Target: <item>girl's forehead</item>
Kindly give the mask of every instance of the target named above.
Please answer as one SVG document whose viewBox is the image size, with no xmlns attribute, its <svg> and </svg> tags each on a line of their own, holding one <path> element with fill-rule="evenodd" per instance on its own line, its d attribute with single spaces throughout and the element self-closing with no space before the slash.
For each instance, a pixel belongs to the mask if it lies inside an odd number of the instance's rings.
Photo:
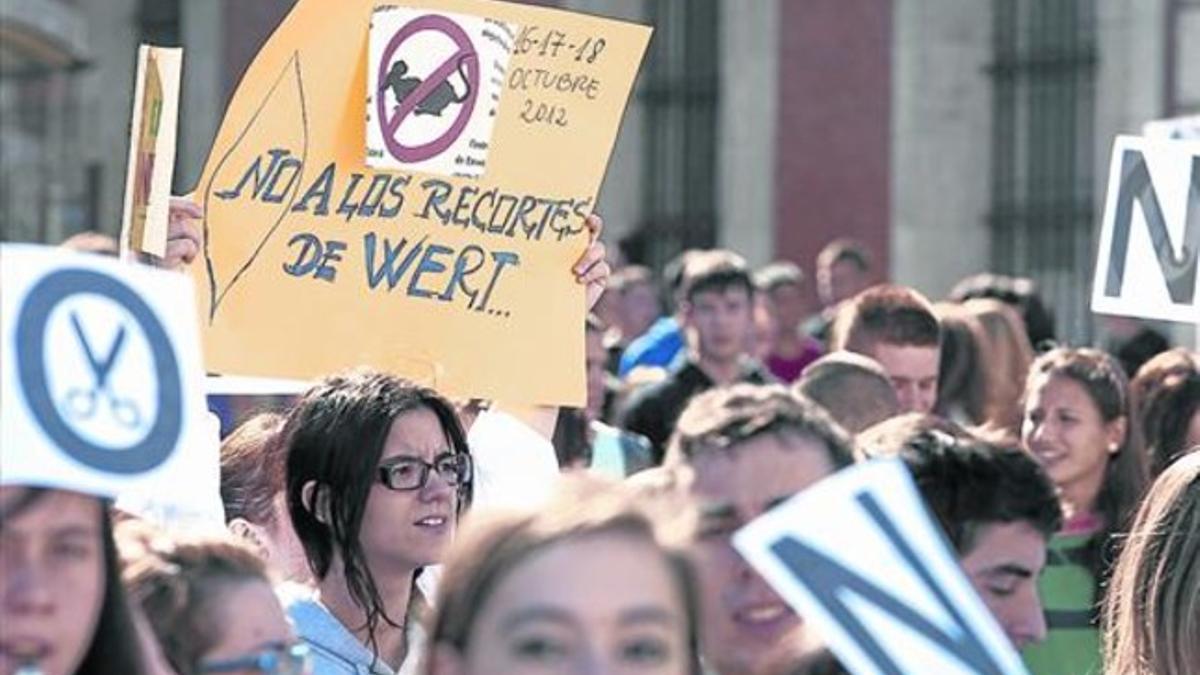
<svg viewBox="0 0 1200 675">
<path fill-rule="evenodd" d="M 69 491 L 53 489 L 44 490 L 20 486 L 5 486 L 0 489 L 0 512 L 4 515 L 3 530 L 26 525 L 38 530 L 47 532 L 65 527 L 85 527 L 90 530 L 98 528 L 101 507 L 100 500 L 95 497 Z"/>
<path fill-rule="evenodd" d="M 414 456 L 428 459 L 453 450 L 449 437 L 436 414 L 430 409 L 423 407 L 399 414 L 392 422 L 384 447 L 383 458 L 402 456 Z"/>
</svg>

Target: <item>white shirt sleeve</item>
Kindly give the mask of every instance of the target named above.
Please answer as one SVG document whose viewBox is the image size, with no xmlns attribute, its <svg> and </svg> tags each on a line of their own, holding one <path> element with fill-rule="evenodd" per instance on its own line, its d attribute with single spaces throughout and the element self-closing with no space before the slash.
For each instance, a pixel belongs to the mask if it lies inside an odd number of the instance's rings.
<svg viewBox="0 0 1200 675">
<path fill-rule="evenodd" d="M 552 444 L 533 429 L 518 419 L 504 412 L 488 410 L 478 416 L 467 435 L 475 467 L 475 483 L 472 510 L 496 508 L 536 508 L 548 499 L 559 476 L 559 468 Z"/>
</svg>

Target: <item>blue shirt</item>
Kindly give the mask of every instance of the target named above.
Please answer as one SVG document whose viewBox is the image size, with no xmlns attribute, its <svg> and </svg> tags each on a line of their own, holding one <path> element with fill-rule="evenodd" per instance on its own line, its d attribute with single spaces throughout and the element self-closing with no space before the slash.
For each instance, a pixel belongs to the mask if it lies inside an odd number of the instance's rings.
<svg viewBox="0 0 1200 675">
<path fill-rule="evenodd" d="M 670 366 L 684 347 L 684 341 L 681 327 L 674 317 L 667 316 L 659 319 L 642 335 L 629 344 L 620 358 L 618 374 L 622 378 L 637 366 L 653 366 L 666 368 Z"/>
<path fill-rule="evenodd" d="M 294 627 L 299 638 L 310 648 L 311 675 L 406 675 L 414 673 L 424 647 L 424 636 L 419 629 L 418 622 L 412 622 L 409 627 L 408 655 L 399 671 L 394 671 L 381 659 L 376 659 L 370 650 L 363 644 L 311 594 L 311 590 L 292 585 L 277 589 L 286 612 Z"/>
</svg>

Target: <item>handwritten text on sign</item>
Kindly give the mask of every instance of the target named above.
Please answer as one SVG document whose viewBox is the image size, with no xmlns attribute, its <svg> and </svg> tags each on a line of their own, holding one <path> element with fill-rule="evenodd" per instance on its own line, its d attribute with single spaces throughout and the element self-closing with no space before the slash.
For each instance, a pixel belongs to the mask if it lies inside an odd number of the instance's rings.
<svg viewBox="0 0 1200 675">
<path fill-rule="evenodd" d="M 448 392 L 518 402 L 573 403 L 584 397 L 582 362 L 583 289 L 569 270 L 588 243 L 583 218 L 595 209 L 595 198 L 630 90 L 650 34 L 646 27 L 546 8 L 471 0 L 426 0 L 403 5 L 300 0 L 254 60 L 230 104 L 196 195 L 204 207 L 204 263 L 196 268 L 208 370 L 228 374 L 309 379 L 363 363 L 427 381 Z"/>
<path fill-rule="evenodd" d="M 489 304 L 505 270 L 519 268 L 522 257 L 508 241 L 554 242 L 583 233 L 582 219 L 591 211 L 592 198 L 556 199 L 507 193 L 495 188 L 482 189 L 472 184 L 456 184 L 436 178 L 426 178 L 414 185 L 412 175 L 350 172 L 340 183 L 336 163 L 330 163 L 304 189 L 287 210 L 352 223 L 356 218 L 410 223 L 418 219 L 429 226 L 406 236 L 373 229 L 362 233 L 359 243 L 341 239 L 324 239 L 312 232 L 295 232 L 286 243 L 290 253 L 280 267 L 287 275 L 332 283 L 338 280 L 338 270 L 351 249 L 361 256 L 364 287 L 372 291 L 401 292 L 412 298 L 448 303 L 462 302 L 468 310 L 508 315 L 507 311 Z M 300 164 L 287 149 L 273 149 L 264 156 L 256 157 L 236 183 L 212 193 L 218 200 L 255 200 L 266 203 L 282 203 L 300 178 Z M 444 244 L 436 237 L 439 228 L 473 230 L 486 238 L 459 248 Z M 216 314 L 216 302 L 209 311 Z"/>
</svg>

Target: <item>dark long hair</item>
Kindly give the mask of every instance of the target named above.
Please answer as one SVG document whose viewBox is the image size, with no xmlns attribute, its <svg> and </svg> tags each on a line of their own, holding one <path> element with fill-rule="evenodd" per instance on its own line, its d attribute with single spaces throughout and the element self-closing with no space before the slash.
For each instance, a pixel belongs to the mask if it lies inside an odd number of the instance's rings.
<svg viewBox="0 0 1200 675">
<path fill-rule="evenodd" d="M 1134 412 L 1139 420 L 1152 477 L 1158 475 L 1179 456 L 1191 449 L 1186 446 L 1189 424 L 1194 414 L 1200 410 L 1200 353 L 1182 348 L 1176 348 L 1159 354 L 1148 361 L 1140 368 L 1131 383 L 1131 398 Z"/>
<path fill-rule="evenodd" d="M 1119 533 L 1125 532 L 1146 486 L 1147 474 L 1145 458 L 1139 447 L 1137 421 L 1131 413 L 1128 381 L 1122 366 L 1109 354 L 1093 348 L 1056 348 L 1038 357 L 1031 367 L 1025 395 L 1028 396 L 1037 377 L 1065 377 L 1081 385 L 1097 408 L 1105 423 L 1125 417 L 1127 430 L 1118 450 L 1107 462 L 1104 479 L 1096 501 L 1095 511 L 1103 520 L 1103 529 L 1093 538 L 1086 551 L 1085 564 L 1096 580 L 1098 589 L 1103 589 L 1110 569 L 1116 557 Z"/>
<path fill-rule="evenodd" d="M 394 628 L 402 625 L 387 614 L 377 584 L 366 562 L 359 536 L 366 507 L 393 419 L 401 414 L 424 407 L 435 413 L 454 453 L 468 453 L 465 433 L 450 402 L 429 388 L 378 371 L 360 370 L 330 376 L 309 390 L 290 413 L 282 434 L 287 448 L 287 504 L 292 523 L 316 580 L 327 577 L 336 554 L 343 566 L 347 589 L 354 601 L 366 614 L 365 628 L 374 647 L 374 633 L 381 620 Z M 469 506 L 473 492 L 472 481 L 459 486 L 457 510 L 460 515 Z M 303 494 L 308 483 L 317 485 L 308 501 Z M 327 508 L 327 513 L 318 518 L 318 510 Z"/>
<path fill-rule="evenodd" d="M 141 675 L 144 671 L 141 650 L 136 628 L 121 578 L 120 560 L 114 539 L 110 511 L 107 503 L 101 501 L 101 536 L 104 559 L 104 597 L 91 642 L 76 671 L 76 675 L 103 675 L 114 673 Z M 48 493 L 48 489 L 31 487 L 0 515 L 0 529 L 5 521 L 18 515 L 33 505 Z"/>
<path fill-rule="evenodd" d="M 113 535 L 111 518 L 106 509 L 103 518 L 102 529 L 105 563 L 105 597 L 92 643 L 77 671 L 77 675 L 116 673 L 139 675 L 144 672 L 136 627 L 121 577 L 119 558 Z"/>
</svg>

